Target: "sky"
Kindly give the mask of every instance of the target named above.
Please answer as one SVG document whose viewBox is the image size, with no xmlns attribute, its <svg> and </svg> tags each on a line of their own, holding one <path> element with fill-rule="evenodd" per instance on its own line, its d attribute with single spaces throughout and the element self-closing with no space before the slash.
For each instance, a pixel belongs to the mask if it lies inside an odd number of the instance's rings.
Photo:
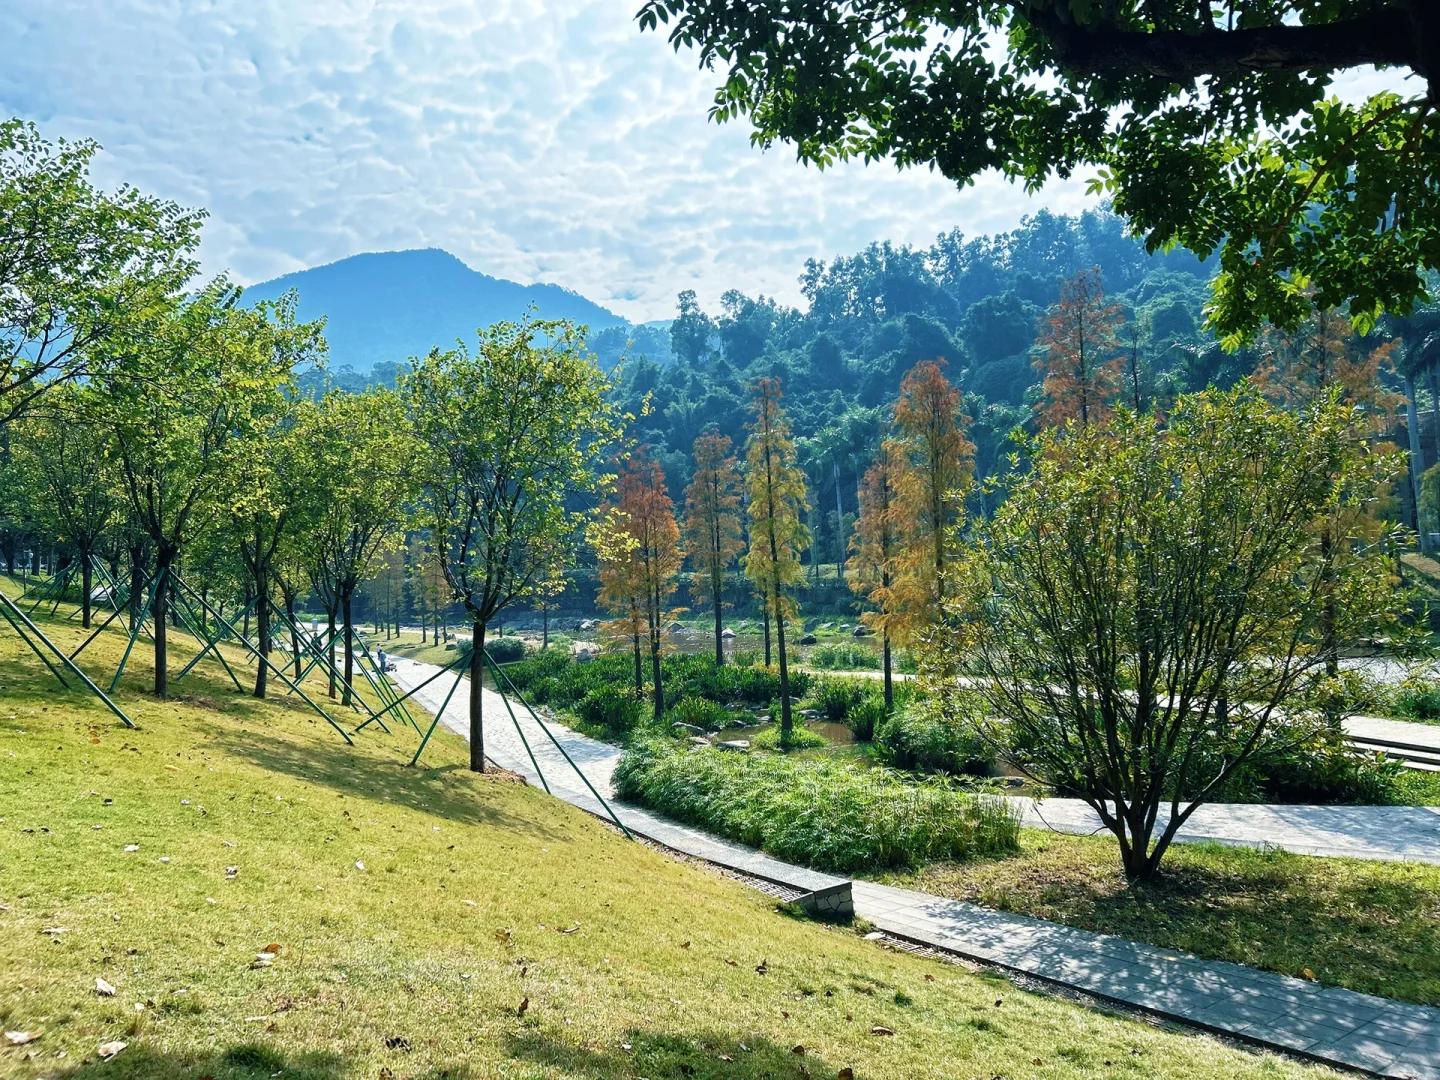
<svg viewBox="0 0 1440 1080">
<path fill-rule="evenodd" d="M 806 259 L 853 253 L 875 239 L 923 245 L 951 227 L 973 235 L 1010 229 L 1039 207 L 1073 213 L 1089 205 L 1082 177 L 1053 183 L 1034 197 L 992 175 L 963 191 L 931 172 L 855 163 L 823 172 L 797 164 L 792 148 L 754 149 L 743 121 L 717 126 L 706 119 L 716 76 L 633 21 L 640 0 L 7 0 L 0 12 L 7 61 L 0 69 L 0 112 L 36 121 L 46 137 L 93 138 L 104 146 L 93 173 L 105 187 L 123 182 L 209 212 L 201 253 L 204 269 L 250 283 L 367 251 L 439 246 L 494 277 L 564 285 L 636 322 L 671 317 L 678 291 L 693 288 L 711 309 L 729 287 L 799 302 L 798 276 Z"/>
</svg>

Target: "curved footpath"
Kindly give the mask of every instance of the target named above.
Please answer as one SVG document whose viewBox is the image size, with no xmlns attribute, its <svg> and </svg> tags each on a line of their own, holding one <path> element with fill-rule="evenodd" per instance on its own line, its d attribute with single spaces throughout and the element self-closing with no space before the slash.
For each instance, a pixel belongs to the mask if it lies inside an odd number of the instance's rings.
<svg viewBox="0 0 1440 1080">
<path fill-rule="evenodd" d="M 626 828 L 673 849 L 807 894 L 851 886 L 855 912 L 886 933 L 1230 1036 L 1387 1077 L 1440 1080 L 1440 1009 L 1398 1002 L 1225 963 L 916 892 L 845 879 L 794 866 L 627 805 L 611 804 Z M 1202 807 L 1180 833 L 1181 841 L 1276 847 L 1303 853 L 1440 863 L 1440 809 L 1395 807 L 1279 807 L 1223 806 Z M 552 794 L 595 814 L 609 816 L 533 719 L 515 702 L 515 715 Z M 486 757 L 540 786 L 541 782 L 500 694 L 484 689 Z M 550 729 L 596 789 L 609 801 L 614 791 L 609 780 L 622 751 L 551 722 Z M 1025 824 L 1092 833 L 1100 824 L 1091 810 L 1076 800 L 1047 799 L 1038 806 L 1025 799 Z M 441 720 L 447 727 L 468 738 L 467 685 L 457 689 Z M 408 691 L 440 669 L 397 657 L 395 680 Z M 426 686 L 413 698 L 435 714 L 455 680 L 447 675 Z"/>
</svg>

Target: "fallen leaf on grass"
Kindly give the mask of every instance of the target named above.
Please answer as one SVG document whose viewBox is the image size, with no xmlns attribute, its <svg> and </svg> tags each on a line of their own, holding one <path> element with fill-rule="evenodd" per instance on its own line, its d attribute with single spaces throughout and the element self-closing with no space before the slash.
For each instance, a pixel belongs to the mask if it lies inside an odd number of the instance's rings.
<svg viewBox="0 0 1440 1080">
<path fill-rule="evenodd" d="M 893 1030 L 879 1025 L 871 1027 L 870 1034 L 876 1036 L 892 1036 L 895 1034 Z"/>
<path fill-rule="evenodd" d="M 227 880 L 232 880 L 237 876 L 240 869 L 238 865 L 225 867 L 225 876 Z"/>
<path fill-rule="evenodd" d="M 529 1001 L 528 996 L 522 1000 L 517 1009 L 517 1017 L 523 1017 L 529 1006 Z"/>
<path fill-rule="evenodd" d="M 854 1074 L 852 1068 L 847 1066 L 840 1069 L 838 1075 L 837 1080 L 854 1080 Z"/>
<path fill-rule="evenodd" d="M 139 851 L 140 847 L 139 844 L 124 845 L 123 851 L 127 853 Z"/>
<path fill-rule="evenodd" d="M 7 1031 L 3 1034 L 10 1045 L 17 1046 L 25 1045 L 39 1039 L 43 1033 L 42 1031 Z"/>
<path fill-rule="evenodd" d="M 127 1044 L 122 1041 L 117 1040 L 101 1044 L 98 1048 L 98 1052 L 101 1058 L 105 1060 L 109 1060 L 117 1055 L 126 1048 Z"/>
<path fill-rule="evenodd" d="M 691 943 L 688 939 L 680 945 L 680 949 L 687 949 L 690 947 Z"/>
<path fill-rule="evenodd" d="M 277 943 L 272 943 L 265 946 L 261 952 L 271 954 L 272 957 L 277 956 L 281 953 L 282 949 L 281 945 Z"/>
<path fill-rule="evenodd" d="M 803 1056 L 806 1052 L 806 1048 L 802 1045 L 798 1044 L 792 1047 L 792 1054 Z"/>
<path fill-rule="evenodd" d="M 733 1062 L 733 1057 L 729 1055 L 725 1054 L 719 1054 L 718 1059 L 725 1062 Z"/>
<path fill-rule="evenodd" d="M 360 871 L 364 871 L 365 867 L 363 861 L 359 861 L 357 860 L 354 865 L 356 869 Z"/>
<path fill-rule="evenodd" d="M 935 982 L 935 977 L 931 974 L 925 974 L 925 980 L 928 982 Z"/>
<path fill-rule="evenodd" d="M 1310 981 L 1317 981 L 1317 977 L 1313 971 L 1307 967 L 1302 969 L 1301 973 L 1304 978 Z"/>
<path fill-rule="evenodd" d="M 575 933 L 581 928 L 578 922 L 572 928 L 559 931 L 564 935 L 569 935 Z"/>
<path fill-rule="evenodd" d="M 412 1048 L 408 1039 L 402 1036 L 393 1036 L 385 1039 L 385 1045 L 387 1049 L 397 1050 L 401 1050 L 405 1052 L 410 1052 Z"/>
<path fill-rule="evenodd" d="M 1037 1066 L 1043 1066 L 1043 1060 L 1038 1057 L 1032 1059 L 1031 1064 Z"/>
<path fill-rule="evenodd" d="M 387 1067 L 382 1067 L 379 1074 L 379 1080 L 393 1080 L 394 1073 Z"/>
<path fill-rule="evenodd" d="M 755 968 L 756 973 L 762 976 L 768 974 L 768 961 L 762 959 L 761 963 Z"/>
<path fill-rule="evenodd" d="M 66 928 L 60 927 L 54 927 L 42 929 L 41 934 L 55 936 L 64 933 Z"/>
<path fill-rule="evenodd" d="M 100 995 L 113 997 L 116 993 L 116 988 L 111 984 L 102 978 L 97 977 L 95 981 L 95 992 Z"/>
<path fill-rule="evenodd" d="M 731 959 L 726 959 L 724 962 L 727 966 L 738 967 L 738 963 Z"/>
</svg>

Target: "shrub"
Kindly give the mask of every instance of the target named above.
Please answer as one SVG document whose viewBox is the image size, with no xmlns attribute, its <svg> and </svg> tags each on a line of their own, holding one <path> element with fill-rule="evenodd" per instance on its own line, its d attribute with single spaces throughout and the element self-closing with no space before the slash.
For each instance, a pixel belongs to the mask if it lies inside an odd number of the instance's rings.
<svg viewBox="0 0 1440 1080">
<path fill-rule="evenodd" d="M 984 743 L 954 716 L 947 716 L 942 705 L 932 697 L 917 700 L 882 721 L 876 733 L 876 741 L 885 760 L 894 767 L 920 772 L 958 775 L 966 773 L 984 774 L 987 770 L 991 755 Z"/>
<path fill-rule="evenodd" d="M 1427 679 L 1416 677 L 1405 679 L 1394 695 L 1393 709 L 1398 715 L 1411 719 L 1426 722 L 1440 721 L 1440 683 Z"/>
<path fill-rule="evenodd" d="M 733 720 L 731 713 L 718 703 L 704 698 L 692 697 L 684 697 L 668 710 L 667 719 L 673 723 L 683 723 L 708 731 L 718 731 L 729 726 Z"/>
<path fill-rule="evenodd" d="M 830 745 L 829 741 L 822 734 L 798 724 L 793 727 L 789 746 L 785 750 L 797 750 L 814 749 Z M 782 749 L 780 743 L 780 728 L 778 724 L 759 731 L 751 741 L 752 748 L 778 751 Z"/>
<path fill-rule="evenodd" d="M 849 642 L 818 644 L 809 651 L 808 659 L 810 666 L 823 670 L 870 670 L 879 669 L 882 665 L 881 655 L 874 650 L 863 645 Z"/>
<path fill-rule="evenodd" d="M 642 714 L 642 706 L 631 688 L 609 685 L 603 685 L 590 690 L 576 706 L 576 714 L 584 724 L 601 729 L 614 736 L 624 735 L 634 730 L 640 722 Z"/>
<path fill-rule="evenodd" d="M 1296 746 L 1291 732 L 1279 727 L 1266 738 L 1266 744 L 1232 778 L 1225 791 L 1226 797 L 1235 801 L 1261 801 L 1288 804 L 1385 804 L 1397 801 L 1403 765 L 1380 754 L 1354 749 L 1339 729 L 1323 728 Z"/>
<path fill-rule="evenodd" d="M 805 701 L 805 706 L 820 711 L 826 720 L 837 723 L 848 723 L 851 710 L 869 695 L 877 694 L 875 688 L 868 685 L 865 680 L 842 678 L 820 678 L 815 680 Z"/>
<path fill-rule="evenodd" d="M 493 661 L 499 664 L 506 664 L 520 661 L 525 658 L 525 648 L 523 640 L 517 637 L 503 636 L 486 642 L 486 649 Z"/>
<path fill-rule="evenodd" d="M 849 709 L 846 722 L 857 742 L 869 742 L 873 740 L 878 727 L 882 724 L 886 717 L 885 705 L 882 693 L 876 692 L 865 696 Z"/>
<path fill-rule="evenodd" d="M 632 745 L 615 769 L 614 782 L 619 796 L 793 862 L 837 872 L 913 865 L 932 859 L 964 860 L 1013 852 L 1017 847 L 1019 823 L 1015 812 L 1004 799 L 962 791 L 944 777 L 914 783 L 885 768 L 866 768 L 829 759 L 800 759 L 767 754 L 737 754 L 706 748 L 685 751 L 669 740 L 643 740 Z"/>
</svg>

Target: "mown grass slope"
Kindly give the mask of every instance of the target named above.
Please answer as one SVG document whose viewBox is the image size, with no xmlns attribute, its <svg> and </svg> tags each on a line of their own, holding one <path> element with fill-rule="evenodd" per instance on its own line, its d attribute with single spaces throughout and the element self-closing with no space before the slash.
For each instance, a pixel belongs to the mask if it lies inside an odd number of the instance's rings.
<svg viewBox="0 0 1440 1080">
<path fill-rule="evenodd" d="M 416 736 L 365 731 L 352 749 L 292 698 L 261 704 L 243 697 L 208 663 L 176 687 L 184 697 L 163 703 L 144 696 L 149 657 L 138 653 L 119 696 L 142 730 L 126 731 L 95 701 L 61 690 L 9 632 L 0 631 L 0 997 L 3 1030 L 44 1032 L 28 1046 L 0 1046 L 0 1075 L 20 1077 L 238 1078 L 645 1077 L 834 1078 L 846 1067 L 858 1078 L 1077 1077 L 1300 1077 L 1328 1072 L 1015 990 L 999 978 L 883 950 L 850 930 L 791 920 L 755 891 L 625 840 L 590 817 L 517 783 L 467 773 L 463 743 L 442 732 L 417 770 L 404 767 Z M 95 659 L 114 665 L 120 642 L 107 637 Z M 103 1064 L 97 1047 L 118 1040 L 128 1046 Z M 268 946 L 279 947 L 268 966 L 253 963 Z M 96 994 L 97 977 L 114 986 L 114 997 Z"/>
</svg>

